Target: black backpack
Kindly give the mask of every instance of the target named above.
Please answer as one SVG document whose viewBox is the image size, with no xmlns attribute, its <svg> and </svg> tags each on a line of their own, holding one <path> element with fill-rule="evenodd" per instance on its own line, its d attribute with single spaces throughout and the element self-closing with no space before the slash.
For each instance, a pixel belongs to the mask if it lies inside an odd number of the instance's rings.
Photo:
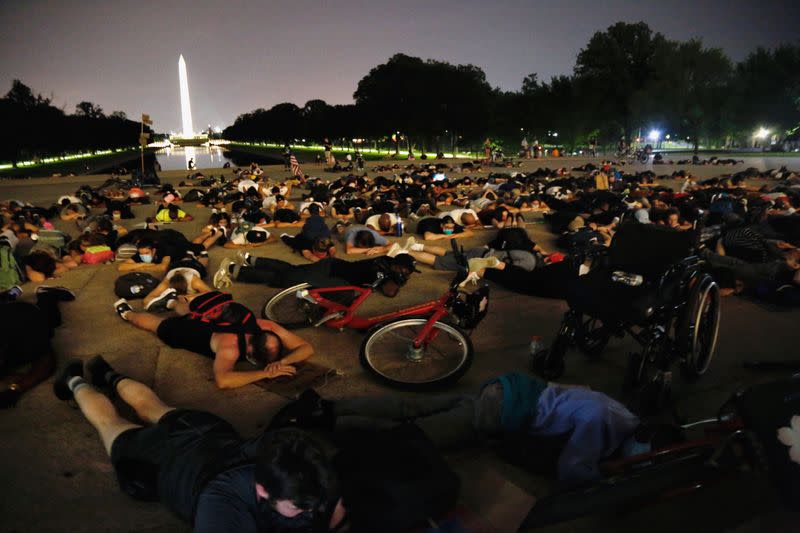
<svg viewBox="0 0 800 533">
<path fill-rule="evenodd" d="M 159 280 L 149 274 L 141 272 L 131 272 L 121 276 L 116 280 L 114 290 L 115 294 L 120 298 L 133 299 L 142 299 L 154 289 L 159 284 Z"/>
</svg>

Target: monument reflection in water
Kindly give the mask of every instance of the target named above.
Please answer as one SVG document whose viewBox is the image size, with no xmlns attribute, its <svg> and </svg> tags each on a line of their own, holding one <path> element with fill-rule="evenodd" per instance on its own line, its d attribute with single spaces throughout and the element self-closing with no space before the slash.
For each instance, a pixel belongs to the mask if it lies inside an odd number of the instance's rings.
<svg viewBox="0 0 800 533">
<path fill-rule="evenodd" d="M 196 168 L 221 168 L 225 162 L 232 162 L 223 155 L 223 149 L 217 146 L 175 146 L 161 149 L 156 152 L 156 156 L 162 170 L 188 170 L 188 162 L 193 159 Z"/>
</svg>

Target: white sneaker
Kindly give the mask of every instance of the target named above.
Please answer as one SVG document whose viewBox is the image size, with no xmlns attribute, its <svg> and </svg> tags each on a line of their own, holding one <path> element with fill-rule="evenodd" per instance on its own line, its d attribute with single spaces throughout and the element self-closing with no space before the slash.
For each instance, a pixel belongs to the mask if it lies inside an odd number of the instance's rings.
<svg viewBox="0 0 800 533">
<path fill-rule="evenodd" d="M 386 254 L 388 257 L 392 257 L 392 258 L 401 253 L 408 253 L 397 243 L 393 243 L 389 249 Z"/>
<path fill-rule="evenodd" d="M 468 264 L 469 272 L 471 273 L 486 269 L 487 268 L 495 268 L 499 265 L 500 261 L 497 257 L 487 257 L 483 258 L 472 258 L 468 260 Z"/>
<path fill-rule="evenodd" d="M 231 279 L 229 267 L 235 262 L 229 258 L 224 258 L 219 268 L 215 274 L 213 280 L 213 286 L 218 289 L 226 288 L 232 286 L 233 283 Z"/>
<path fill-rule="evenodd" d="M 407 251 L 412 251 L 414 250 L 413 246 L 416 244 L 416 240 L 414 236 L 409 236 L 406 241 L 402 246 L 403 249 Z"/>
</svg>

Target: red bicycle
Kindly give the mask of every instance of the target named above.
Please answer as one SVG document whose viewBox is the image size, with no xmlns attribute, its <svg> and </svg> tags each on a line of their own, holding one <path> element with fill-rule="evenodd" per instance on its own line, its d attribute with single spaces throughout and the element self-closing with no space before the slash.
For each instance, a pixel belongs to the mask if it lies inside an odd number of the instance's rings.
<svg viewBox="0 0 800 533">
<path fill-rule="evenodd" d="M 465 374 L 471 365 L 474 353 L 469 335 L 485 316 L 488 310 L 489 288 L 485 284 L 470 294 L 458 288 L 466 276 L 466 272 L 459 272 L 450 283 L 448 290 L 437 299 L 410 307 L 372 317 L 355 316 L 360 305 L 388 278 L 383 274 L 370 286 L 342 286 L 326 288 L 314 288 L 305 283 L 284 289 L 266 302 L 262 312 L 262 317 L 276 322 L 289 329 L 312 326 L 324 326 L 341 330 L 346 327 L 368 331 L 360 347 L 360 362 L 368 372 L 389 385 L 412 390 L 424 390 L 452 384 Z M 454 324 L 442 320 L 449 316 L 455 317 Z"/>
</svg>

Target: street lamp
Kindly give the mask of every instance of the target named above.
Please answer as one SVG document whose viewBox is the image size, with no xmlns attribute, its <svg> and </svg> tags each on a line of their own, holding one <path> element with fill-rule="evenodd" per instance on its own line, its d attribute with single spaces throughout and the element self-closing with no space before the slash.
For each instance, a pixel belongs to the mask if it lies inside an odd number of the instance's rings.
<svg viewBox="0 0 800 533">
<path fill-rule="evenodd" d="M 660 131 L 654 129 L 650 131 L 648 135 L 648 139 L 653 142 L 657 142 L 659 139 L 661 134 Z"/>
<path fill-rule="evenodd" d="M 760 127 L 755 133 L 754 136 L 758 139 L 762 140 L 766 139 L 769 134 L 770 134 L 770 130 L 765 129 L 764 127 Z"/>
</svg>

